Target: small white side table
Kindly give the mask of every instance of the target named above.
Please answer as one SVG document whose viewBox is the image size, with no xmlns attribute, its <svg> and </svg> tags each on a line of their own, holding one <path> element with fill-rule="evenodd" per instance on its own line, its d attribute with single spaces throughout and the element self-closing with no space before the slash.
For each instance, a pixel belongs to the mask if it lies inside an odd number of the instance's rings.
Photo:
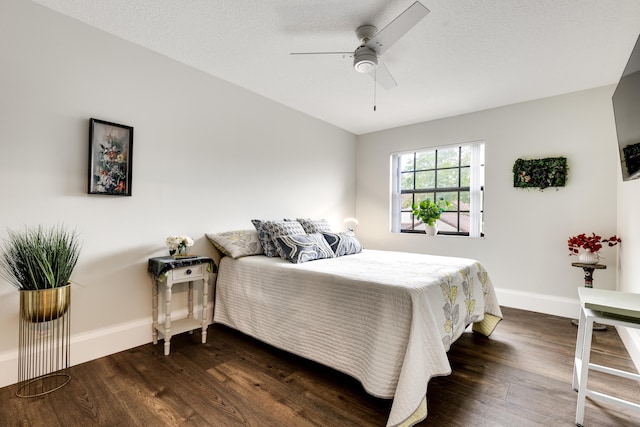
<svg viewBox="0 0 640 427">
<path fill-rule="evenodd" d="M 640 412 L 640 404 L 592 390 L 587 388 L 588 374 L 590 369 L 612 375 L 635 380 L 640 380 L 640 375 L 625 371 L 591 363 L 590 359 L 593 325 L 596 321 L 602 324 L 640 329 L 640 294 L 629 293 L 580 287 L 578 291 L 581 304 L 581 310 L 577 337 L 572 386 L 578 395 L 575 421 L 577 426 L 583 426 L 586 397 L 617 405 L 629 409 Z"/>
<path fill-rule="evenodd" d="M 202 328 L 201 341 L 206 344 L 208 321 L 205 315 L 207 307 L 209 276 L 209 272 L 215 272 L 216 268 L 212 258 L 198 256 L 179 258 L 169 256 L 149 258 L 148 271 L 152 277 L 152 336 L 154 345 L 158 343 L 158 331 L 164 336 L 164 355 L 170 355 L 170 340 L 173 335 Z M 188 282 L 188 314 L 186 318 L 176 320 L 172 319 L 172 288 L 174 284 Z M 193 289 L 193 281 L 203 280 L 202 291 L 201 318 L 197 320 L 194 316 Z M 159 288 L 163 285 L 165 299 L 165 316 L 163 324 L 158 322 L 158 310 Z"/>
</svg>

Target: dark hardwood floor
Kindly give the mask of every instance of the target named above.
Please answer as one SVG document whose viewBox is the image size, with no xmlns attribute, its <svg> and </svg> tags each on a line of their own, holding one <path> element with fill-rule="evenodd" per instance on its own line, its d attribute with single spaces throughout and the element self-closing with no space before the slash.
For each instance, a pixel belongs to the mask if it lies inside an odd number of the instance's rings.
<svg viewBox="0 0 640 427">
<path fill-rule="evenodd" d="M 162 345 L 149 344 L 70 368 L 72 381 L 60 390 L 39 398 L 17 398 L 15 385 L 0 389 L 0 426 L 235 426 L 385 426 L 391 402 L 369 396 L 356 381 L 340 373 L 273 348 L 221 325 L 212 325 L 207 344 L 199 344 L 199 334 L 183 334 L 172 339 L 172 353 L 169 357 L 162 356 Z M 568 319 L 513 309 L 504 308 L 504 319 L 489 339 L 467 332 L 449 351 L 453 374 L 432 379 L 428 392 L 429 416 L 419 426 L 574 426 L 576 395 L 571 386 L 576 329 Z M 620 368 L 635 370 L 615 330 L 605 331 L 594 335 L 592 361 Z M 618 408 L 587 401 L 585 426 L 625 426 L 640 425 L 640 416 Z M 640 400 L 640 384 L 592 372 L 589 386 L 626 398 Z"/>
</svg>

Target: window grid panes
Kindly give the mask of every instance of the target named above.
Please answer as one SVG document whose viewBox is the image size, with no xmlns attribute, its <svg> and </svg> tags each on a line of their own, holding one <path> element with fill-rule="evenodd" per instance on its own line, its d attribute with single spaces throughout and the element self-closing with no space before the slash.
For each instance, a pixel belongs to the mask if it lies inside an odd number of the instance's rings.
<svg viewBox="0 0 640 427">
<path fill-rule="evenodd" d="M 439 234 L 460 235 L 469 236 L 471 216 L 471 178 L 472 174 L 471 145 L 456 146 L 417 151 L 412 153 L 404 153 L 398 156 L 398 165 L 400 201 L 400 232 L 424 232 L 425 228 L 424 224 L 412 215 L 412 206 L 425 199 L 429 199 L 433 201 L 444 200 L 450 203 L 437 222 Z M 484 186 L 481 181 L 479 210 L 481 229 L 483 221 L 482 217 L 483 195 Z M 482 172 L 479 176 L 483 177 L 484 161 L 479 164 Z"/>
</svg>

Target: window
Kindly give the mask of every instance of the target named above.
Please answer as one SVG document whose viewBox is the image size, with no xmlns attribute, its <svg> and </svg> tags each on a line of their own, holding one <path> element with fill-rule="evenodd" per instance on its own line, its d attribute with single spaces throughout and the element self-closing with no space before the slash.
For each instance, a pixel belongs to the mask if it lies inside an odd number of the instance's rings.
<svg viewBox="0 0 640 427">
<path fill-rule="evenodd" d="M 439 234 L 479 237 L 483 235 L 484 152 L 484 142 L 472 142 L 458 145 L 424 149 L 408 152 L 392 154 L 391 159 L 391 204 L 392 232 L 422 233 L 425 228 L 424 224 L 412 215 L 412 206 L 427 198 L 436 202 L 440 200 L 448 201 L 449 205 L 437 221 Z"/>
</svg>

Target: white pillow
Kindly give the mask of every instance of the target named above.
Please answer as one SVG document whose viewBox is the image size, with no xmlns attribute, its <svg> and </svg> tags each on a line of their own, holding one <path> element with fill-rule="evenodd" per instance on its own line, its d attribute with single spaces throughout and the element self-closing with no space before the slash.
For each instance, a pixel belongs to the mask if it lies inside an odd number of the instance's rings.
<svg viewBox="0 0 640 427">
<path fill-rule="evenodd" d="M 263 249 L 258 239 L 258 234 L 256 230 L 238 230 L 212 234 L 205 234 L 212 244 L 225 255 L 234 258 L 238 258 L 246 256 L 257 255 L 263 254 Z"/>
</svg>

